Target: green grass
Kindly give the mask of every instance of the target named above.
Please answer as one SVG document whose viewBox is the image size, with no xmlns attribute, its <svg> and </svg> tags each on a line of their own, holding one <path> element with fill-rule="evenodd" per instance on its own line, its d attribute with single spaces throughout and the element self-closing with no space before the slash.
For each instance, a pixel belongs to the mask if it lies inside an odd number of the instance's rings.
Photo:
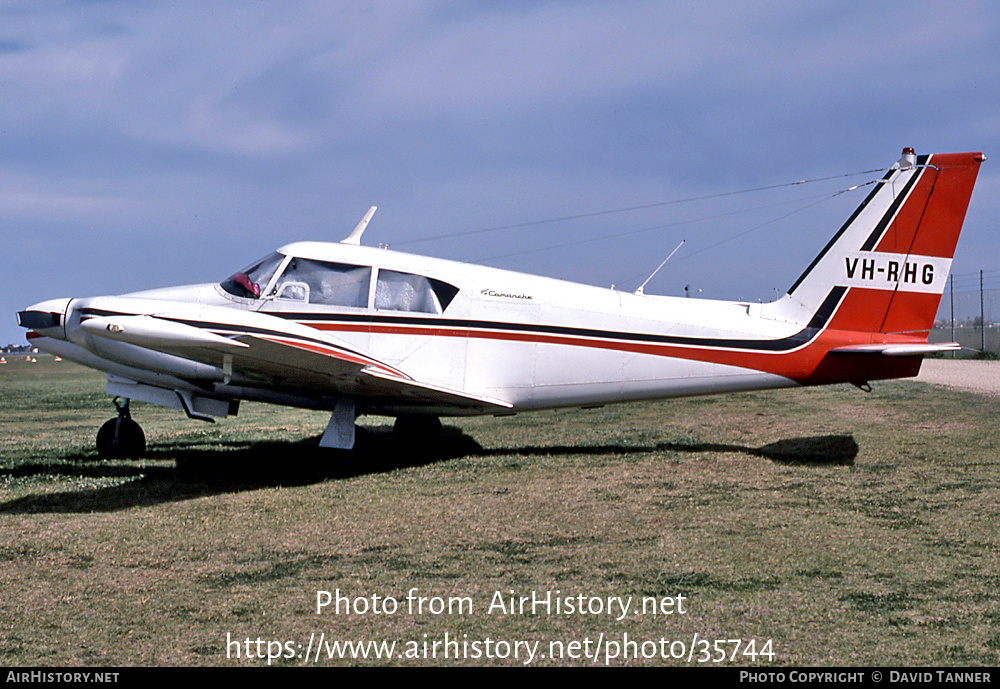
<svg viewBox="0 0 1000 689">
<path fill-rule="evenodd" d="M 780 391 L 493 418 L 448 420 L 442 457 L 414 457 L 392 444 L 387 420 L 370 419 L 369 449 L 359 461 L 345 465 L 314 446 L 327 421 L 324 414 L 246 404 L 238 417 L 210 425 L 188 420 L 178 412 L 135 403 L 132 410 L 147 432 L 149 456 L 137 461 L 94 462 L 93 439 L 99 424 L 114 414 L 100 375 L 63 362 L 0 366 L 0 478 L 0 662 L 9 665 L 260 665 L 267 661 L 226 658 L 226 637 L 307 642 L 311 633 L 346 639 L 427 642 L 442 638 L 540 641 L 543 653 L 551 642 L 630 638 L 635 640 L 772 639 L 776 659 L 756 665 L 995 665 L 1000 659 L 1000 564 L 996 492 L 1000 476 L 997 402 L 908 382 L 877 383 L 869 395 L 850 387 Z M 493 596 L 559 590 L 561 595 L 686 597 L 686 615 L 487 615 Z M 337 589 L 352 597 L 392 596 L 402 609 L 412 587 L 425 597 L 469 597 L 473 614 L 316 615 L 316 591 Z M 518 664 L 514 659 L 398 660 L 392 664 Z M 629 664 L 685 664 L 683 660 L 639 659 Z M 591 664 L 590 660 L 544 660 L 538 664 Z"/>
</svg>

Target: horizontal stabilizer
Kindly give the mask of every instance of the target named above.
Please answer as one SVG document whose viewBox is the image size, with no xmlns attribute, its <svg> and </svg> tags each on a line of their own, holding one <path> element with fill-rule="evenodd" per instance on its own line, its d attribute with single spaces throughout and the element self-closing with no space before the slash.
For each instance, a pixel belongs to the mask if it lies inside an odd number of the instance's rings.
<svg viewBox="0 0 1000 689">
<path fill-rule="evenodd" d="M 829 353 L 840 354 L 879 354 L 887 356 L 921 356 L 930 354 L 957 351 L 961 349 L 961 345 L 955 342 L 935 344 L 930 343 L 920 344 L 878 344 L 845 346 L 832 349 Z"/>
</svg>

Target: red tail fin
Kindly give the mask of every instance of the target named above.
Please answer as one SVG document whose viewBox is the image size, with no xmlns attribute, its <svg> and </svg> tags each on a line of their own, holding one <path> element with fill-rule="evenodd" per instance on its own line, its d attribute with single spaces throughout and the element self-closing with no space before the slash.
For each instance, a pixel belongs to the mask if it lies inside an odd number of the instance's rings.
<svg viewBox="0 0 1000 689">
<path fill-rule="evenodd" d="M 790 290 L 781 308 L 806 323 L 838 291 L 843 293 L 836 311 L 827 325 L 829 329 L 871 333 L 874 341 L 886 341 L 875 334 L 903 336 L 899 340 L 925 340 L 936 315 L 979 168 L 985 157 L 980 153 L 940 154 L 915 157 L 908 148 L 901 159 L 886 175 Z"/>
</svg>

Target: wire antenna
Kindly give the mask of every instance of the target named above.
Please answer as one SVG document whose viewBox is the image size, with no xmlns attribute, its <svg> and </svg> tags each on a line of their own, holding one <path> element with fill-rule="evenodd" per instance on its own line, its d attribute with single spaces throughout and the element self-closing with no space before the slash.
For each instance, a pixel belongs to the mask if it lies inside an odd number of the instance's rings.
<svg viewBox="0 0 1000 689">
<path fill-rule="evenodd" d="M 463 237 L 575 220 L 656 208 L 772 190 L 849 177 L 884 172 L 889 168 L 880 168 L 849 173 L 739 190 L 671 200 L 632 206 L 550 218 L 474 230 L 469 230 L 414 238 L 396 242 L 395 245 L 401 246 L 433 241 Z"/>
</svg>

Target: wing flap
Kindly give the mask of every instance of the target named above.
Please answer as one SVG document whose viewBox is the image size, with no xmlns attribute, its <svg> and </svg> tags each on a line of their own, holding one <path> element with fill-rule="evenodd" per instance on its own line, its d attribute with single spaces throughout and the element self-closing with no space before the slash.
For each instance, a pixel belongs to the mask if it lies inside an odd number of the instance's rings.
<svg viewBox="0 0 1000 689">
<path fill-rule="evenodd" d="M 375 387 L 380 388 L 384 394 L 390 394 L 412 402 L 429 403 L 484 412 L 503 413 L 512 409 L 513 405 L 506 401 L 488 397 L 408 378 L 401 378 L 384 370 L 372 367 L 366 367 L 360 372 L 371 379 Z"/>
</svg>

